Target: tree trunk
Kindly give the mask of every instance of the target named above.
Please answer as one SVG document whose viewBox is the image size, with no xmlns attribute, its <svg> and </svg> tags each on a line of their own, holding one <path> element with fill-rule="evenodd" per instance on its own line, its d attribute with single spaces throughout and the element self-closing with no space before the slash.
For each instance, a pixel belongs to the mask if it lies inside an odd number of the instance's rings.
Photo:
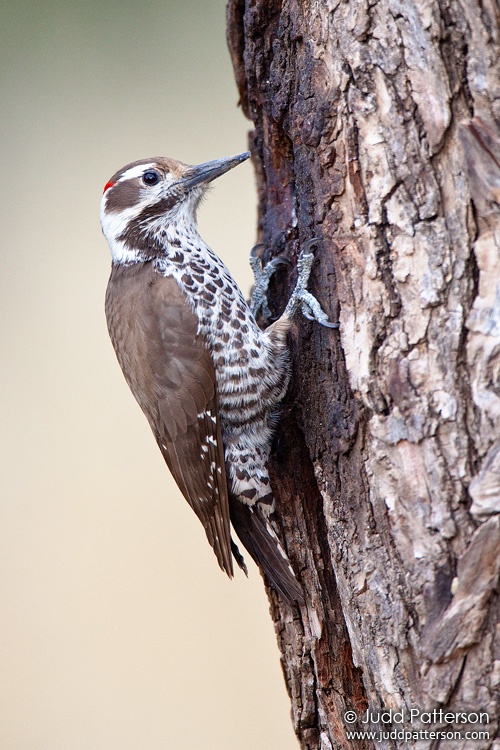
<svg viewBox="0 0 500 750">
<path fill-rule="evenodd" d="M 303 749 L 374 747 L 372 739 L 349 739 L 346 733 L 362 725 L 346 721 L 345 711 L 392 710 L 389 726 L 374 719 L 374 731 L 423 731 L 418 748 L 498 747 L 500 663 L 499 597 L 496 588 L 500 567 L 500 211 L 500 151 L 499 0 L 303 0 L 229 0 L 228 38 L 243 109 L 256 126 L 251 138 L 259 191 L 260 231 L 266 259 L 280 254 L 295 262 L 300 248 L 309 238 L 318 238 L 311 288 L 341 331 L 327 330 L 299 316 L 292 342 L 294 374 L 274 451 L 272 478 L 287 549 L 307 593 L 306 606 L 291 610 L 269 592 L 297 736 Z M 457 717 L 459 731 L 489 731 L 489 740 L 430 738 L 430 732 L 456 729 L 445 712 L 488 712 L 469 728 Z M 293 285 L 294 273 L 283 268 L 272 281 L 271 308 L 281 311 Z M 376 742 L 377 747 L 415 747 L 417 737 L 398 735 Z M 409 709 L 430 712 L 419 717 Z"/>
</svg>

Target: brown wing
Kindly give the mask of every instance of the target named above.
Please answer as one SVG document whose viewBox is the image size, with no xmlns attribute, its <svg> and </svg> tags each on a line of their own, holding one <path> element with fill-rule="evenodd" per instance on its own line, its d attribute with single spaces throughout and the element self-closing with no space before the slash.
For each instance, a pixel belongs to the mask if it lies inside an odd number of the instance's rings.
<svg viewBox="0 0 500 750">
<path fill-rule="evenodd" d="M 228 495 L 221 430 L 218 418 L 216 379 L 213 364 L 208 350 L 197 333 L 197 319 L 180 287 L 174 279 L 157 274 L 149 262 L 126 267 L 113 267 L 106 296 L 106 313 L 110 335 L 119 361 L 130 388 L 147 417 L 161 451 L 182 493 L 202 522 L 220 566 L 230 577 L 233 573 Z"/>
</svg>

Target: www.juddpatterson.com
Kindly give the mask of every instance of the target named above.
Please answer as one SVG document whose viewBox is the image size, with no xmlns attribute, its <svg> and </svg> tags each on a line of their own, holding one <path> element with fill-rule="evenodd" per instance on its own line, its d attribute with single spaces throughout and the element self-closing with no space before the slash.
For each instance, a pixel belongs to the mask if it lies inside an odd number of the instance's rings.
<svg viewBox="0 0 500 750">
<path fill-rule="evenodd" d="M 359 715 L 353 710 L 344 711 L 344 718 L 346 725 L 346 735 L 348 739 L 370 739 L 377 742 L 393 739 L 409 741 L 414 740 L 434 740 L 438 739 L 461 740 L 489 740 L 489 731 L 482 728 L 489 723 L 489 716 L 487 712 L 481 711 L 459 712 L 448 711 L 441 709 L 425 710 L 415 709 L 397 711 L 393 709 L 376 711 L 369 708 L 364 714 Z"/>
</svg>

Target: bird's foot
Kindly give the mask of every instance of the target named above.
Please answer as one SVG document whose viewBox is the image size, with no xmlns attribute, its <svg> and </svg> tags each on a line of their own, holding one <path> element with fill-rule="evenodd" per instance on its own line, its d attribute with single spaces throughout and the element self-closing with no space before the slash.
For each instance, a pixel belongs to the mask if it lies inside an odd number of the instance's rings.
<svg viewBox="0 0 500 750">
<path fill-rule="evenodd" d="M 257 245 L 252 249 L 250 257 L 250 263 L 254 276 L 254 284 L 251 296 L 250 307 L 252 313 L 256 318 L 260 312 L 265 320 L 271 319 L 272 315 L 268 305 L 267 294 L 269 283 L 278 266 L 289 263 L 289 261 L 283 258 L 275 258 L 263 266 L 261 257 L 258 254 L 258 250 L 263 246 Z"/>
<path fill-rule="evenodd" d="M 327 314 L 323 311 L 319 302 L 307 289 L 311 270 L 314 259 L 314 254 L 308 251 L 319 241 L 315 238 L 308 241 L 301 252 L 297 263 L 298 275 L 296 285 L 289 300 L 283 315 L 291 319 L 300 307 L 304 316 L 310 320 L 314 320 L 323 326 L 335 329 L 339 327 L 339 323 L 331 323 L 328 319 Z"/>
</svg>

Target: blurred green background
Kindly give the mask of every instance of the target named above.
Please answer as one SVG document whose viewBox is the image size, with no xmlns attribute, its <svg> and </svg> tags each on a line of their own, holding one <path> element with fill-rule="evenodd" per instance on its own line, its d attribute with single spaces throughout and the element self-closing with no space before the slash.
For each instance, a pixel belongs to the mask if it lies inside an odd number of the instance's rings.
<svg viewBox="0 0 500 750">
<path fill-rule="evenodd" d="M 128 391 L 107 336 L 102 304 L 111 260 L 97 220 L 103 183 L 125 162 L 154 155 L 169 155 L 192 164 L 246 151 L 249 125 L 240 111 L 225 39 L 225 1 L 63 2 L 2 4 L 0 36 L 2 106 L 1 363 L 0 634 L 0 747 L 4 750 L 196 750 L 283 750 L 296 747 L 272 624 L 260 576 L 252 565 L 248 581 L 239 572 L 232 583 L 221 573 L 198 520 L 174 487 L 144 417 Z M 200 212 L 201 233 L 229 265 L 246 294 L 249 289 L 248 253 L 255 240 L 255 194 L 252 167 L 248 162 L 219 179 Z"/>
</svg>

